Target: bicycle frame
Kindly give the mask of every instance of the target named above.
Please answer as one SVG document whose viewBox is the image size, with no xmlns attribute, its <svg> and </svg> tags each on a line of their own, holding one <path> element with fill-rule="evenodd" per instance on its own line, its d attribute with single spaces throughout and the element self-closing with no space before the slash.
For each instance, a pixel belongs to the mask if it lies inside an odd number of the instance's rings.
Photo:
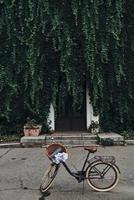
<svg viewBox="0 0 134 200">
<path fill-rule="evenodd" d="M 69 174 L 77 179 L 78 182 L 84 181 L 86 177 L 85 178 L 85 173 L 86 169 L 85 171 L 86 164 L 89 162 L 87 162 L 89 158 L 90 153 L 89 151 L 84 162 L 83 167 L 82 165 L 82 170 L 81 171 L 77 171 L 75 172 L 71 171 L 67 164 L 65 162 L 61 162 Z"/>
<path fill-rule="evenodd" d="M 100 177 L 104 176 L 110 168 L 110 165 L 114 165 L 113 164 L 115 165 L 116 160 L 115 159 L 113 156 L 96 156 L 90 159 L 89 160 L 90 153 L 89 151 L 86 157 L 81 171 L 77 171 L 75 172 L 71 171 L 67 164 L 64 162 L 60 162 L 62 163 L 64 167 L 70 175 L 77 179 L 78 182 L 81 182 L 85 180 L 86 178 L 86 171 L 89 166 L 95 162 L 98 161 L 102 161 L 102 163 L 105 162 L 109 162 L 110 164 L 109 167 L 105 168 L 105 169 L 101 175 L 100 172 L 96 169 L 95 169 L 98 174 L 100 174 Z M 89 165 L 87 167 L 86 169 L 86 164 L 88 163 Z M 94 174 L 92 178 L 95 178 L 96 174 L 95 176 Z M 120 171 L 118 167 L 117 168 L 120 174 Z"/>
</svg>

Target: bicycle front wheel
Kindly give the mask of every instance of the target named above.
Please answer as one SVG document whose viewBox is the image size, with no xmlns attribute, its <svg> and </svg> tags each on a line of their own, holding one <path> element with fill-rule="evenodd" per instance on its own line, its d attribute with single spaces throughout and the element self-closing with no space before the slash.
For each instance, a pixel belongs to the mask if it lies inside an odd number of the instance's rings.
<svg viewBox="0 0 134 200">
<path fill-rule="evenodd" d="M 117 184 L 119 180 L 119 171 L 116 166 L 112 165 L 112 164 L 99 161 L 97 161 L 87 168 L 86 175 L 87 182 L 94 190 L 99 191 L 105 192 L 108 191 L 112 190 Z"/>
<path fill-rule="evenodd" d="M 45 172 L 41 182 L 40 189 L 41 192 L 43 193 L 47 191 L 51 186 L 53 182 L 55 177 L 57 174 L 59 167 L 60 166 L 53 163 L 47 168 L 47 170 Z"/>
</svg>

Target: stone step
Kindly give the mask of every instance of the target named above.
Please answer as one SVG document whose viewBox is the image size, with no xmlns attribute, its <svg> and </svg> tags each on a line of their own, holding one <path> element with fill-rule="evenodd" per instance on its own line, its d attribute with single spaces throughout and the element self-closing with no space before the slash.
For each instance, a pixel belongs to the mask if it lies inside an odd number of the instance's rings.
<svg viewBox="0 0 134 200">
<path fill-rule="evenodd" d="M 116 133 L 112 132 L 107 132 L 103 133 L 99 133 L 98 135 L 99 143 L 104 145 L 109 143 L 109 145 L 111 141 L 111 144 L 115 145 L 119 145 L 123 144 L 124 146 L 125 139 L 124 141 L 124 137 Z"/>
<path fill-rule="evenodd" d="M 30 136 L 30 137 L 25 136 L 21 138 L 21 142 L 22 146 L 39 146 L 48 145 L 52 143 L 60 143 L 66 146 L 71 145 L 85 145 L 83 146 L 90 144 L 96 144 L 97 142 L 97 136 L 93 135 L 63 135 L 65 134 L 61 135 L 56 135 L 52 134 L 54 135 L 43 135 L 35 137 Z"/>
<path fill-rule="evenodd" d="M 51 144 L 52 143 L 60 143 L 66 146 L 76 146 L 81 145 L 86 146 L 99 143 L 106 146 L 115 145 L 120 145 L 124 144 L 124 138 L 120 135 L 116 133 L 100 133 L 96 136 L 97 135 L 91 135 L 87 133 L 79 134 L 65 134 L 63 133 L 61 134 L 43 135 L 35 137 L 36 136 L 32 137 L 33 136 L 27 137 L 25 136 L 21 138 L 21 145 L 24 146 L 30 146 L 35 147 L 33 146 L 38 146 L 42 147 L 42 146 Z"/>
<path fill-rule="evenodd" d="M 98 137 L 95 135 L 64 135 L 66 136 L 62 135 L 57 135 L 47 136 L 46 134 L 46 140 L 84 140 L 82 139 L 86 140 L 90 140 L 94 139 L 94 140 Z"/>
<path fill-rule="evenodd" d="M 55 141 L 54 142 L 55 143 L 59 143 L 65 145 L 65 146 L 70 145 L 83 145 L 84 146 L 90 144 L 95 144 L 98 142 L 95 140 L 57 140 Z M 52 140 L 48 140 L 47 143 L 48 144 L 54 143 L 53 142 Z"/>
</svg>

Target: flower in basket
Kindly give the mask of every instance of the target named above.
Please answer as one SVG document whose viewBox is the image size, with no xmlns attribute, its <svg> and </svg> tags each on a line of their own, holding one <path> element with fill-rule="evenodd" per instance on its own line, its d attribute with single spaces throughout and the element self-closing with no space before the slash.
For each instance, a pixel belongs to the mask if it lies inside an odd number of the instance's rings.
<svg viewBox="0 0 134 200">
<path fill-rule="evenodd" d="M 33 119 L 31 120 L 27 120 L 27 122 L 24 126 L 24 135 L 27 136 L 38 136 L 41 131 L 42 125 L 41 125 L 36 122 L 37 121 Z"/>
</svg>

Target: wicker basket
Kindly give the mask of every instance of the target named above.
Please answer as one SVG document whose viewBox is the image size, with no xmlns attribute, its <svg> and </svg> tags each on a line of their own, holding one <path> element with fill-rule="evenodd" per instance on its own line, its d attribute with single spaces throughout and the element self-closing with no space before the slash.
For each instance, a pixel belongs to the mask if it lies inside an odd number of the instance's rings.
<svg viewBox="0 0 134 200">
<path fill-rule="evenodd" d="M 56 150 L 57 151 L 59 149 L 60 149 L 60 153 L 65 152 L 66 153 L 67 152 L 65 147 L 63 145 L 56 143 L 54 143 L 50 145 L 46 148 L 46 153 L 49 159 L 51 160 L 53 156 L 52 156 Z"/>
</svg>

